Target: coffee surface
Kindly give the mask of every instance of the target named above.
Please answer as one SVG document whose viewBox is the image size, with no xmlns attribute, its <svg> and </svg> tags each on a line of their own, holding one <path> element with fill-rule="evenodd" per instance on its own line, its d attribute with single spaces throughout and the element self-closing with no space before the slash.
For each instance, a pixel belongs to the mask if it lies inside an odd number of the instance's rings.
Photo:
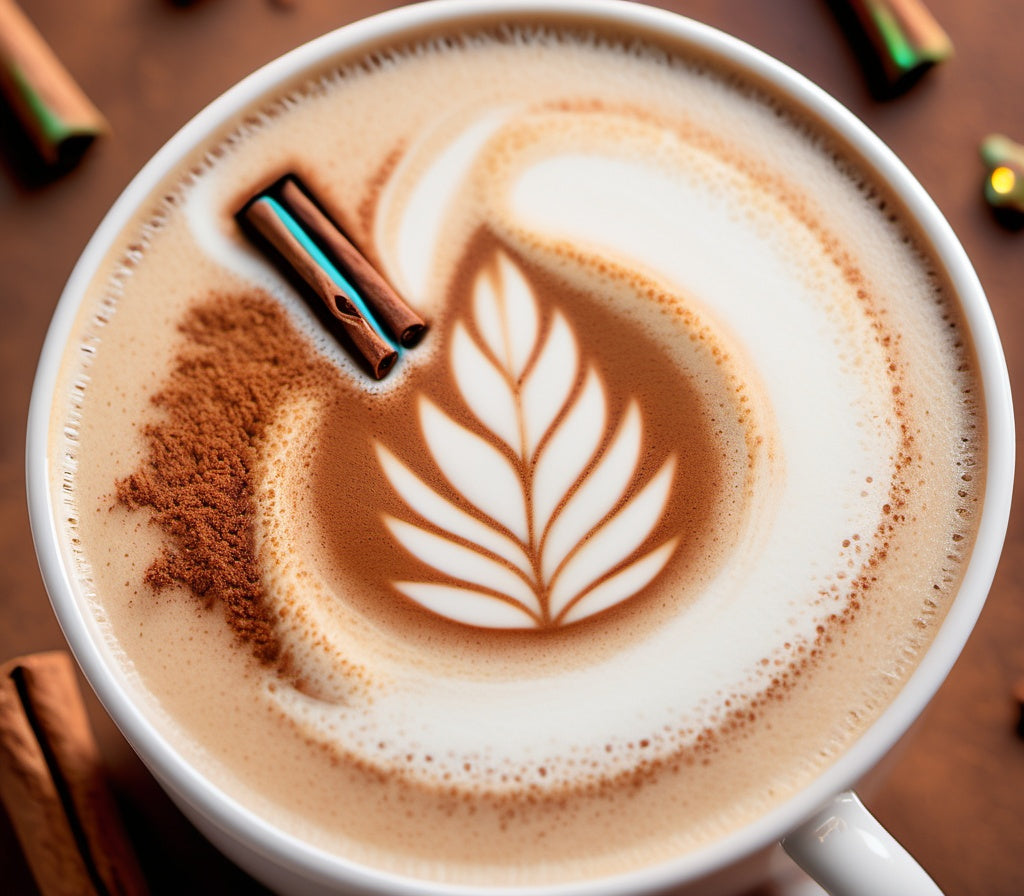
<svg viewBox="0 0 1024 896">
<path fill-rule="evenodd" d="M 359 862 L 425 878 L 509 884 L 573 879 L 649 865 L 710 842 L 781 803 L 842 752 L 898 692 L 941 623 L 974 540 L 985 444 L 977 429 L 983 409 L 968 336 L 938 261 L 849 149 L 797 110 L 685 48 L 621 42 L 595 25 L 510 27 L 428 38 L 341 60 L 262 100 L 199 147 L 143 204 L 94 279 L 68 349 L 50 438 L 55 496 L 86 601 L 147 712 L 172 743 L 230 794 L 291 833 Z M 431 329 L 382 382 L 372 381 L 295 290 L 240 233 L 232 215 L 249 196 L 285 171 L 297 171 Z"/>
</svg>

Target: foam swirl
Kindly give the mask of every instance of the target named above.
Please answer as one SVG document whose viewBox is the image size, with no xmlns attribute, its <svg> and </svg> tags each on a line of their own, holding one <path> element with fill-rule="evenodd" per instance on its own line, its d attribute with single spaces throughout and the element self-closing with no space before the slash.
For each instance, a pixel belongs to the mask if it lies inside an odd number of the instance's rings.
<svg viewBox="0 0 1024 896">
<path fill-rule="evenodd" d="M 601 294 L 623 315 L 637 314 L 634 295 L 664 291 L 670 313 L 744 389 L 743 401 L 751 489 L 694 601 L 684 601 L 641 640 L 580 668 L 571 663 L 543 678 L 472 680 L 456 668 L 424 666 L 375 637 L 355 647 L 346 614 L 308 633 L 343 657 L 356 652 L 389 683 L 368 706 L 320 711 L 277 691 L 275 699 L 315 734 L 389 771 L 465 787 L 515 791 L 526 773 L 533 787 L 554 790 L 595 773 L 615 777 L 636 763 L 625 745 L 643 738 L 649 758 L 668 757 L 699 737 L 722 700 L 741 707 L 772 685 L 780 652 L 815 644 L 823 624 L 845 606 L 842 579 L 863 577 L 876 547 L 872 541 L 893 483 L 892 459 L 899 450 L 886 353 L 842 271 L 827 266 L 809 270 L 803 259 L 820 252 L 818 238 L 770 194 L 752 194 L 749 177 L 659 122 L 613 110 L 577 116 L 522 106 L 411 148 L 382 194 L 379 252 L 392 278 L 423 295 L 452 280 L 461 257 L 434 253 L 438 245 L 461 245 L 482 227 L 585 291 Z M 608 416 L 601 377 L 584 364 L 571 325 L 557 307 L 539 311 L 529 284 L 508 256 L 486 260 L 472 281 L 471 314 L 451 325 L 447 349 L 464 416 L 460 422 L 426 395 L 416 402 L 425 452 L 417 459 L 378 441 L 375 456 L 406 510 L 385 515 L 387 530 L 435 578 L 396 580 L 397 591 L 435 613 L 475 627 L 513 628 L 581 620 L 641 591 L 664 567 L 681 535 L 673 532 L 646 543 L 664 509 L 676 466 L 670 454 L 634 481 L 643 447 L 642 410 L 627 400 L 615 420 Z M 330 604 L 331 582 L 309 589 L 316 570 L 304 567 L 302 578 L 282 590 L 304 602 Z M 287 516 L 266 522 L 289 556 L 304 556 Z M 424 458 L 437 468 L 459 500 L 424 482 Z M 437 171 L 447 172 L 428 192 L 409 174 Z M 272 487 L 287 494 L 299 488 L 279 473 Z M 835 348 L 860 345 L 854 367 Z M 728 406 L 739 398 L 723 393 L 708 400 Z M 617 295 L 603 268 L 625 284 Z M 745 246 L 741 265 L 729 247 Z M 811 393 L 795 384 L 815 381 Z"/>
</svg>

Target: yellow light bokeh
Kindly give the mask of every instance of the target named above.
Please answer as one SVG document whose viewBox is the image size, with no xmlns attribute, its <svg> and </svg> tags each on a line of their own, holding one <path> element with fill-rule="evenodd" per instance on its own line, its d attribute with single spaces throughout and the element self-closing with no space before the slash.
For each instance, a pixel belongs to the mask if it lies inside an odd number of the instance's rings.
<svg viewBox="0 0 1024 896">
<path fill-rule="evenodd" d="M 1014 190 L 1016 183 L 1016 175 L 1009 167 L 1001 166 L 994 169 L 990 176 L 990 182 L 993 190 L 997 193 L 1003 195 L 1010 193 Z"/>
</svg>

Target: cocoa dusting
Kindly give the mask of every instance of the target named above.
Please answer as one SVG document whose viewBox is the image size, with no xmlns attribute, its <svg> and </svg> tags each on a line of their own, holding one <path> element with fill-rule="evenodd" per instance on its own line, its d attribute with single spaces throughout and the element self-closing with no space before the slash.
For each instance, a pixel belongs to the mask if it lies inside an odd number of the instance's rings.
<svg viewBox="0 0 1024 896">
<path fill-rule="evenodd" d="M 161 420 L 142 429 L 148 452 L 139 468 L 116 485 L 117 502 L 131 509 L 149 508 L 152 521 L 167 535 L 163 548 L 146 573 L 145 582 L 157 591 L 180 583 L 207 606 L 219 603 L 237 636 L 249 645 L 260 660 L 269 664 L 281 659 L 280 646 L 266 602 L 255 547 L 254 520 L 254 475 L 260 441 L 283 396 L 311 376 L 318 362 L 275 303 L 259 297 L 217 296 L 193 310 L 179 327 L 186 341 L 163 388 L 153 396 L 152 403 L 164 413 Z"/>
</svg>

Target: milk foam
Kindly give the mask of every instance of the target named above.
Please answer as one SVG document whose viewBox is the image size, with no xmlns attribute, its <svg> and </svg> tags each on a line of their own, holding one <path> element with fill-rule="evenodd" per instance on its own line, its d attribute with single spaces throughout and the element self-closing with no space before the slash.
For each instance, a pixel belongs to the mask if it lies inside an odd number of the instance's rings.
<svg viewBox="0 0 1024 896">
<path fill-rule="evenodd" d="M 373 764 L 453 785 L 519 790 L 525 775 L 535 786 L 554 789 L 627 771 L 636 760 L 624 746 L 641 738 L 652 745 L 648 756 L 666 756 L 692 744 L 707 724 L 707 709 L 727 694 L 740 703 L 764 690 L 778 671 L 761 663 L 794 642 L 809 644 L 843 600 L 824 596 L 837 575 L 862 576 L 891 483 L 898 439 L 887 359 L 859 308 L 856 293 L 837 269 L 808 272 L 805 259 L 820 253 L 816 238 L 776 200 L 752 192 L 749 178 L 712 154 L 688 147 L 670 128 L 624 122 L 619 114 L 592 114 L 565 134 L 561 116 L 543 116 L 537 123 L 526 105 L 471 121 L 425 161 L 410 150 L 407 165 L 425 173 L 400 211 L 384 206 L 381 217 L 397 219 L 396 238 L 381 245 L 387 275 L 413 295 L 424 295 L 440 277 L 431 265 L 445 215 L 459 215 L 459 196 L 491 229 L 514 234 L 515 244 L 558 252 L 563 246 L 607 258 L 691 301 L 741 366 L 740 378 L 757 383 L 773 419 L 757 425 L 777 438 L 773 456 L 758 463 L 749 515 L 718 573 L 695 602 L 643 640 L 596 664 L 539 679 L 480 682 L 360 651 L 360 663 L 388 681 L 370 700 L 316 707 L 303 697 L 276 688 L 273 698 L 310 731 Z M 295 498 L 274 503 L 280 515 L 263 522 L 283 557 L 296 558 L 280 591 L 303 608 L 302 641 L 327 644 L 340 659 L 354 654 L 350 615 L 291 536 L 303 467 L 271 457 L 267 487 Z M 469 433 L 436 453 L 454 487 L 522 540 L 527 521 L 517 478 L 494 453 Z M 410 552 L 461 581 L 502 591 L 529 604 L 529 588 L 513 571 L 405 523 L 389 519 L 390 531 Z M 440 614 L 486 626 L 524 626 L 523 614 L 498 601 L 474 600 L 466 610 L 454 610 L 466 590 L 399 582 L 397 589 Z M 533 349 L 531 316 L 510 324 L 510 351 L 523 369 Z M 428 444 L 455 425 L 428 403 L 421 413 Z M 861 532 L 868 550 L 848 565 L 840 545 Z M 508 302 L 522 316 L 532 305 L 523 284 Z M 470 346 L 454 345 L 454 370 L 473 364 Z M 621 534 L 589 553 L 591 565 L 613 549 Z M 460 380 L 481 387 L 486 378 L 471 370 Z M 494 387 L 478 404 L 492 407 L 502 393 Z M 547 384 L 573 379 L 548 370 Z M 528 146 L 530 161 L 516 159 L 517 146 Z M 576 355 L 568 350 L 557 357 L 571 368 Z M 656 518 L 663 504 L 654 498 L 651 514 Z M 498 420 L 516 425 L 512 410 Z M 431 760 L 409 764 L 409 754 Z M 854 345 L 854 359 L 839 358 Z"/>
<path fill-rule="evenodd" d="M 611 46 L 592 35 L 531 30 L 388 53 L 386 66 L 346 66 L 267 106 L 186 179 L 143 244 L 142 261 L 120 280 L 115 303 L 101 277 L 95 295 L 116 306 L 109 323 L 81 325 L 100 345 L 81 404 L 84 428 L 70 447 L 55 436 L 54 452 L 85 456 L 115 432 L 114 456 L 76 475 L 82 530 L 81 567 L 94 577 L 111 636 L 189 742 L 230 781 L 235 795 L 329 849 L 429 876 L 415 857 L 438 853 L 467 868 L 493 848 L 485 880 L 511 855 L 549 861 L 571 841 L 580 862 L 537 872 L 545 880 L 667 857 L 737 826 L 806 781 L 873 718 L 913 667 L 955 589 L 981 483 L 960 478 L 982 448 L 971 431 L 978 409 L 960 395 L 971 380 L 950 301 L 906 232 L 880 209 L 825 139 L 731 76 L 691 68 L 652 48 Z M 256 482 L 255 538 L 266 592 L 294 675 L 248 666 L 210 704 L 235 725 L 214 729 L 178 694 L 183 668 L 235 669 L 237 647 L 215 624 L 201 629 L 166 598 L 152 607 L 140 575 L 158 546 L 130 517 L 89 515 L 140 454 L 134 424 L 173 357 L 165 338 L 132 347 L 154 287 L 167 288 L 166 326 L 212 289 L 259 291 L 275 299 L 337 372 L 337 380 L 289 396 L 266 432 Z M 394 285 L 431 319 L 432 331 L 383 384 L 369 384 L 278 275 L 232 229 L 233 202 L 268 177 L 268 158 L 307 170 Z M 691 533 L 658 533 L 683 456 L 669 453 L 641 462 L 654 418 L 640 400 L 609 411 L 609 382 L 587 366 L 586 322 L 564 309 L 529 311 L 535 285 L 516 259 L 599 301 L 688 369 L 703 370 L 730 467 L 730 504 L 695 574 L 676 572 L 670 558 Z M 318 435 L 340 388 L 386 402 L 414 390 L 423 451 L 403 451 L 383 437 L 366 445 L 366 465 L 384 482 L 386 538 L 416 558 L 416 576 L 389 581 L 391 599 L 422 605 L 442 619 L 426 636 L 405 636 L 352 599 L 363 584 L 326 559 L 311 472 L 326 461 Z M 655 768 L 657 782 L 627 801 L 639 820 L 617 855 L 581 814 L 559 802 L 509 834 L 505 821 L 460 817 L 439 797 L 482 801 L 595 792 Z M 529 652 L 520 641 L 492 656 L 477 628 L 521 627 L 532 618 L 539 577 L 550 584 L 572 551 L 559 608 L 593 587 L 549 648 Z M 504 247 L 478 263 L 505 271 L 488 289 L 520 296 L 509 306 L 481 299 L 456 315 L 444 303 L 481 231 Z M 348 809 L 318 768 L 323 755 L 407 786 L 395 804 Z M 586 500 L 524 499 L 513 475 L 497 498 L 478 482 L 503 478 L 495 444 L 544 467 L 545 495 L 586 494 Z M 259 766 L 252 741 L 316 744 L 304 759 L 314 784 Z M 432 364 L 446 371 L 468 416 L 457 421 L 416 373 Z M 661 589 L 656 607 L 589 629 L 587 612 L 630 607 L 648 587 Z M 535 398 L 502 397 L 502 364 L 527 380 L 537 366 Z M 619 532 L 600 526 L 635 476 L 637 495 Z M 479 475 L 433 446 L 460 439 L 481 455 Z M 534 529 L 548 530 L 552 554 L 535 569 L 528 555 Z M 365 139 L 336 159 L 346 117 L 361 122 Z M 89 396 L 105 388 L 125 392 L 124 419 Z M 279 776 L 301 820 L 270 798 Z M 442 495 L 424 470 L 439 465 L 453 491 Z M 119 365 L 139 370 L 138 385 L 123 385 Z M 137 556 L 102 546 L 137 539 Z M 695 756 L 705 765 L 699 777 L 685 773 Z M 384 835 L 367 847 L 378 814 Z M 494 76 L 515 65 L 516 84 Z M 426 115 L 421 93 L 437 100 Z"/>
</svg>

